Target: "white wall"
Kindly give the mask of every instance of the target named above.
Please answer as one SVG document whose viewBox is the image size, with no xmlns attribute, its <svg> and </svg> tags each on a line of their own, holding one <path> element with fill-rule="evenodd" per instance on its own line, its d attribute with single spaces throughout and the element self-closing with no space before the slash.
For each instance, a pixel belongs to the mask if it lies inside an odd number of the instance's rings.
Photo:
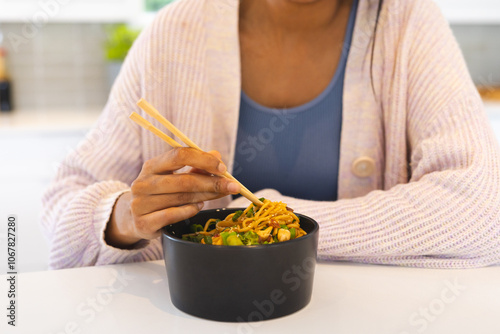
<svg viewBox="0 0 500 334">
<path fill-rule="evenodd" d="M 25 22 L 29 23 L 64 22 L 124 22 L 132 20 L 143 9 L 143 0 L 57 0 L 25 0 L 21 1 L 5 0 L 0 0 L 0 21 L 7 22 Z"/>
<path fill-rule="evenodd" d="M 444 14 L 449 21 L 454 24 L 500 24 L 500 1 L 496 0 L 477 0 L 473 1 L 469 0 L 435 0 L 436 2 L 441 8 Z"/>
</svg>

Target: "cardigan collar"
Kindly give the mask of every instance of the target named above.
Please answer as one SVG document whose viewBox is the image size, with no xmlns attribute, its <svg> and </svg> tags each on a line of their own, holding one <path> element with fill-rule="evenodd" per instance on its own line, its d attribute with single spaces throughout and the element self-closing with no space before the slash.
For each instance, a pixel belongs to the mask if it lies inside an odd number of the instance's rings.
<svg viewBox="0 0 500 334">
<path fill-rule="evenodd" d="M 376 0 L 359 0 L 358 9 L 351 47 L 346 67 L 346 74 L 344 86 L 343 116 L 340 151 L 338 195 L 339 199 L 362 196 L 375 189 L 382 187 L 383 153 L 375 151 L 365 143 L 375 142 L 371 131 L 358 131 L 361 123 L 372 128 L 382 128 L 376 96 L 366 93 L 372 91 L 370 75 L 371 48 L 377 4 Z M 241 68 L 238 24 L 239 12 L 239 0 L 211 0 L 205 2 L 205 26 L 207 39 L 206 58 L 208 82 L 212 83 L 209 88 L 210 102 L 217 127 L 217 134 L 213 139 L 214 147 L 221 150 L 222 157 L 228 164 L 229 171 L 233 170 L 241 92 Z M 380 162 L 373 176 L 361 178 L 353 177 L 353 163 L 361 157 L 372 158 Z M 361 105 L 366 110 L 376 113 L 368 121 L 359 117 L 366 117 L 366 113 L 355 109 Z M 380 91 L 377 85 L 379 74 L 374 73 L 375 90 Z"/>
</svg>

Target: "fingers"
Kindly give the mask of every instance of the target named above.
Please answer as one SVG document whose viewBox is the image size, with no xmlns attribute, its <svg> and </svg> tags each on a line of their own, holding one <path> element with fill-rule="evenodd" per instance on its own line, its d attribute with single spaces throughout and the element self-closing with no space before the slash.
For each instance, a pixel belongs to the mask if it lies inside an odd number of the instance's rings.
<svg viewBox="0 0 500 334">
<path fill-rule="evenodd" d="M 219 158 L 212 154 L 194 149 L 190 148 L 174 148 L 168 152 L 145 162 L 143 168 L 147 174 L 163 174 L 170 173 L 183 167 L 188 166 L 203 170 L 211 174 L 220 175 L 224 173 L 227 169 L 225 165 Z"/>
<path fill-rule="evenodd" d="M 137 234 L 141 236 L 144 239 L 152 239 L 161 235 L 161 229 L 165 226 L 190 218 L 198 213 L 203 207 L 203 203 L 199 203 L 197 204 L 190 204 L 177 207 L 173 207 L 158 211 L 153 212 L 136 219 L 136 226 Z"/>
<path fill-rule="evenodd" d="M 209 192 L 227 195 L 230 194 L 235 194 L 240 191 L 240 187 L 238 183 L 222 177 L 196 174 L 172 174 L 170 175 L 151 175 L 134 181 L 132 185 L 132 193 L 135 195 L 154 195 L 193 192 Z"/>
<path fill-rule="evenodd" d="M 188 173 L 198 174 L 207 175 L 214 175 L 206 171 L 199 169 L 195 168 L 191 168 Z"/>
<path fill-rule="evenodd" d="M 191 217 L 201 210 L 204 201 L 216 199 L 231 194 L 236 194 L 241 190 L 238 183 L 217 175 L 223 174 L 228 168 L 220 161 L 220 154 L 214 150 L 208 153 L 189 148 L 177 148 L 145 162 L 138 178 L 132 183 L 130 207 L 133 228 L 135 236 L 144 239 L 152 239 L 160 234 L 159 230 L 166 225 L 174 223 Z M 173 172 L 187 166 L 191 166 L 194 173 L 173 174 Z"/>
<path fill-rule="evenodd" d="M 217 199 L 226 195 L 208 192 L 196 193 L 190 192 L 188 193 L 184 193 L 166 194 L 146 196 L 137 197 L 132 200 L 130 204 L 131 209 L 134 215 L 139 216 L 145 215 L 157 211 L 163 210 L 170 207 L 176 207 L 191 204 L 195 204 L 206 201 Z"/>
</svg>

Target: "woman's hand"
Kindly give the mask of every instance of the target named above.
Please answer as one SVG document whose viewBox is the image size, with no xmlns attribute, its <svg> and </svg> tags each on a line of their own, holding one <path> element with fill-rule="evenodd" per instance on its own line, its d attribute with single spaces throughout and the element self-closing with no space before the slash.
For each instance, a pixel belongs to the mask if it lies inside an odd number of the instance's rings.
<svg viewBox="0 0 500 334">
<path fill-rule="evenodd" d="M 131 191 L 120 196 L 114 207 L 112 215 L 105 232 L 105 239 L 109 245 L 121 248 L 128 248 L 139 241 L 145 239 L 153 239 L 159 236 L 162 227 L 192 217 L 202 209 L 204 201 L 216 199 L 231 194 L 237 194 L 240 190 L 239 184 L 220 176 L 227 170 L 226 166 L 221 162 L 219 153 L 214 151 L 208 153 L 189 148 L 177 148 L 145 162 L 140 174 L 132 184 Z M 174 172 L 186 166 L 194 167 L 189 173 L 174 174 Z"/>
</svg>

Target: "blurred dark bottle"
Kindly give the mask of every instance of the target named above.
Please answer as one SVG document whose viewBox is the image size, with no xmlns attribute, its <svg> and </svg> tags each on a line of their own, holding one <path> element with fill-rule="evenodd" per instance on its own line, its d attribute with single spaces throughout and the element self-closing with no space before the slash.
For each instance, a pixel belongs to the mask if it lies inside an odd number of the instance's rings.
<svg viewBox="0 0 500 334">
<path fill-rule="evenodd" d="M 11 84 L 8 78 L 6 67 L 6 52 L 4 48 L 3 49 L 0 44 L 0 111 L 5 112 L 11 111 L 13 109 L 11 97 Z"/>
</svg>

